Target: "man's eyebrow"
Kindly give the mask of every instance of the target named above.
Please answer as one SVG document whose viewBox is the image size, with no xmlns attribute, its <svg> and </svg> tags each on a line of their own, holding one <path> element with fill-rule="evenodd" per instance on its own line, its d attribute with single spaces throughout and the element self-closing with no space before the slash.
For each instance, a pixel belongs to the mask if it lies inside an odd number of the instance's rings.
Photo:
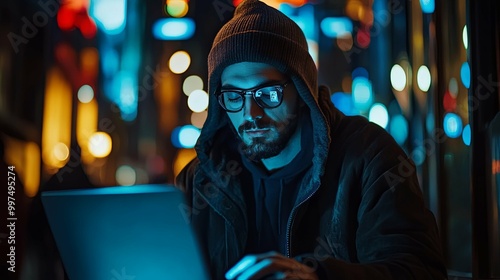
<svg viewBox="0 0 500 280">
<path fill-rule="evenodd" d="M 274 85 L 282 83 L 285 83 L 281 80 L 277 80 L 274 79 L 270 80 L 264 81 L 251 88 L 246 89 L 240 88 L 234 85 L 229 83 L 225 84 L 224 83 L 221 87 L 222 90 L 230 89 L 247 90 L 249 90 L 256 89 L 260 87 L 263 87 L 269 85 Z"/>
</svg>

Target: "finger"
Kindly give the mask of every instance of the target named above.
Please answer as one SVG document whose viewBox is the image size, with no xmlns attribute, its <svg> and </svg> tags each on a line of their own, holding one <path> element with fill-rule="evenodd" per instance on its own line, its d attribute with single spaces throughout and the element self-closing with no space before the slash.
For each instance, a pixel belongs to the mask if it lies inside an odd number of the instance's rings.
<svg viewBox="0 0 500 280">
<path fill-rule="evenodd" d="M 281 272 L 294 271 L 305 271 L 300 274 L 306 274 L 305 268 L 302 267 L 303 265 L 294 260 L 284 257 L 275 256 L 268 258 L 264 259 L 252 266 L 247 267 L 247 269 L 242 272 L 240 276 L 237 277 L 238 280 L 249 279 L 260 279 L 266 276 Z"/>
<path fill-rule="evenodd" d="M 225 279 L 235 279 L 237 275 L 241 274 L 244 271 L 250 267 L 254 265 L 263 259 L 265 259 L 271 257 L 275 257 L 279 255 L 277 252 L 272 251 L 262 254 L 254 255 L 250 255 L 246 256 L 243 258 L 227 272 L 226 273 L 225 277 L 227 278 Z"/>
</svg>

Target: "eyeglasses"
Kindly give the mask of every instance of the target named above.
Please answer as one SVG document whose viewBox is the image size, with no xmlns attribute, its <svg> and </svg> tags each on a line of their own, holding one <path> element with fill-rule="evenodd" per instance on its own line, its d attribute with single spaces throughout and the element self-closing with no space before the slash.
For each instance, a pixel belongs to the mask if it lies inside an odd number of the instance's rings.
<svg viewBox="0 0 500 280">
<path fill-rule="evenodd" d="M 222 90 L 218 93 L 218 100 L 223 109 L 229 112 L 236 112 L 241 111 L 245 104 L 245 96 L 251 95 L 259 107 L 268 109 L 273 108 L 280 106 L 283 100 L 283 92 L 286 86 L 289 84 L 290 80 L 289 80 L 282 84 L 262 86 L 262 87 L 245 90 L 232 89 Z"/>
</svg>

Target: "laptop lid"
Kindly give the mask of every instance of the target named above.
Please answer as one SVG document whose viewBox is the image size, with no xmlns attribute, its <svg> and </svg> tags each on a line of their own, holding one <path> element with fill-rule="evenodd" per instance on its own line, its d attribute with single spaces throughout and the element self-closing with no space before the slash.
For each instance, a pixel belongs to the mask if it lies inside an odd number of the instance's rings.
<svg viewBox="0 0 500 280">
<path fill-rule="evenodd" d="M 208 274 L 193 231 L 182 211 L 185 211 L 184 194 L 173 186 L 157 185 L 136 185 L 78 190 L 46 191 L 41 194 L 42 202 L 67 274 L 71 280 L 101 280 L 198 279 L 209 279 Z"/>
</svg>

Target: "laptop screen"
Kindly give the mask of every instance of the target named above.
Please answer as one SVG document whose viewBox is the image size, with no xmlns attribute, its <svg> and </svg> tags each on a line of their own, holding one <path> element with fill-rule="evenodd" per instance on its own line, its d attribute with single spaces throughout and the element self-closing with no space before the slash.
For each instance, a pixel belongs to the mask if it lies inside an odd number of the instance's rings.
<svg viewBox="0 0 500 280">
<path fill-rule="evenodd" d="M 193 232 L 185 215 L 184 194 L 173 186 L 155 185 L 139 185 L 77 190 L 52 191 L 42 192 L 42 202 L 67 274 L 71 280 L 101 279 L 106 280 L 173 279 L 208 279 L 208 275 Z"/>
</svg>

